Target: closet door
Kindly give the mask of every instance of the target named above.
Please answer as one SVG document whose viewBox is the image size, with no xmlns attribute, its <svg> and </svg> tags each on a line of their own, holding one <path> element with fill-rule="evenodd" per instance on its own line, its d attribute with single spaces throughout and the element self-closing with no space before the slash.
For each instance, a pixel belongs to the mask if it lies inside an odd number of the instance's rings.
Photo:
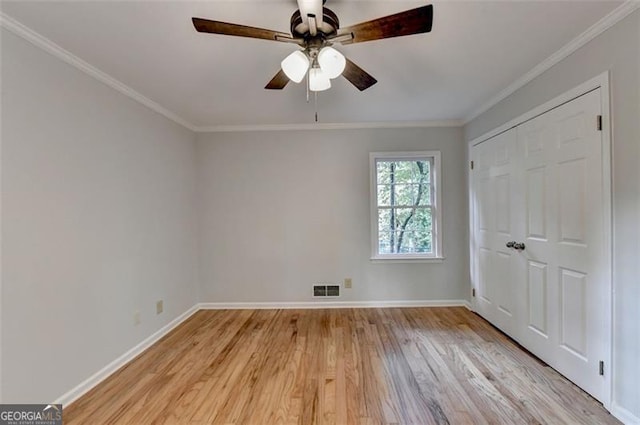
<svg viewBox="0 0 640 425">
<path fill-rule="evenodd" d="M 601 89 L 596 89 L 471 148 L 471 157 L 477 165 L 472 173 L 471 190 L 474 222 L 472 236 L 475 298 L 474 307 L 477 312 L 597 399 L 604 401 L 607 394 L 606 382 L 600 363 L 609 358 L 611 342 L 611 283 L 607 235 L 610 230 L 607 211 L 610 207 L 605 186 L 604 148 L 602 134 L 597 125 L 601 109 Z"/>
<path fill-rule="evenodd" d="M 475 266 L 476 288 L 475 309 L 483 316 L 506 333 L 513 335 L 519 322 L 515 303 L 518 281 L 518 263 L 517 252 L 508 246 L 515 241 L 515 235 L 521 231 L 518 227 L 518 217 L 522 215 L 521 202 L 518 198 L 517 186 L 518 159 L 519 155 L 515 128 L 473 148 L 472 156 L 475 163 L 473 186 L 472 190 L 474 214 Z"/>
<path fill-rule="evenodd" d="M 523 147 L 523 163 L 525 203 L 524 228 L 524 241 L 526 248 L 521 254 L 526 262 L 525 284 L 522 296 L 526 301 L 524 335 L 520 335 L 523 345 L 599 400 L 604 400 L 606 380 L 599 373 L 599 362 L 607 358 L 609 332 L 606 327 L 610 313 L 610 291 L 605 240 L 605 207 L 603 193 L 605 179 L 603 174 L 602 135 L 596 124 L 601 111 L 600 88 L 550 111 L 518 127 L 517 136 Z"/>
</svg>

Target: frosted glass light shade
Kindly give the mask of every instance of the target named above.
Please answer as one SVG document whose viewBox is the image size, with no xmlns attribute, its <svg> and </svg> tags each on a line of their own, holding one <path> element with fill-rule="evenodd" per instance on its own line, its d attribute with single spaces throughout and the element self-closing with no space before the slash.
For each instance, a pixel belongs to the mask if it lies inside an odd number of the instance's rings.
<svg viewBox="0 0 640 425">
<path fill-rule="evenodd" d="M 321 68 L 326 74 L 330 79 L 336 78 L 342 74 L 346 65 L 346 59 L 340 52 L 335 49 L 331 47 L 325 47 L 320 50 L 317 60 Z"/>
<path fill-rule="evenodd" d="M 309 72 L 309 89 L 315 92 L 327 90 L 331 87 L 331 83 L 329 78 L 323 70 L 319 68 L 312 68 Z"/>
<path fill-rule="evenodd" d="M 291 81 L 298 83 L 303 79 L 306 73 L 309 68 L 309 59 L 303 52 L 298 50 L 287 56 L 281 63 L 281 67 L 284 72 Z"/>
</svg>

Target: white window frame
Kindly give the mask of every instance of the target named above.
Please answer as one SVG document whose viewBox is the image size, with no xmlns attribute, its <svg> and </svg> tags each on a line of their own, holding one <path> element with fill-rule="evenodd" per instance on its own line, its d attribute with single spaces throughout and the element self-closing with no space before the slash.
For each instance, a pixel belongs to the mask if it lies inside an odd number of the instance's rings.
<svg viewBox="0 0 640 425">
<path fill-rule="evenodd" d="M 372 249 L 371 256 L 371 261 L 398 262 L 440 262 L 444 259 L 442 249 L 442 218 L 441 195 L 441 151 L 418 151 L 414 152 L 370 152 L 370 211 L 371 245 Z M 431 207 L 433 212 L 432 219 L 432 236 L 433 252 L 428 254 L 404 253 L 378 254 L 378 215 L 377 192 L 377 161 L 391 160 L 406 161 L 428 160 L 433 163 L 431 168 L 432 190 Z"/>
</svg>

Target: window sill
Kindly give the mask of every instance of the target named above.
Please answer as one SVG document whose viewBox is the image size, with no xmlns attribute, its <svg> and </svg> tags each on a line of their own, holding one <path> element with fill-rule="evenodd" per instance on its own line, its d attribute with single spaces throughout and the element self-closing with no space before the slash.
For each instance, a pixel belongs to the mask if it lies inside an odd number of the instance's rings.
<svg viewBox="0 0 640 425">
<path fill-rule="evenodd" d="M 442 263 L 446 257 L 410 257 L 402 258 L 394 257 L 396 258 L 386 257 L 370 257 L 370 262 L 375 264 L 392 263 Z"/>
</svg>

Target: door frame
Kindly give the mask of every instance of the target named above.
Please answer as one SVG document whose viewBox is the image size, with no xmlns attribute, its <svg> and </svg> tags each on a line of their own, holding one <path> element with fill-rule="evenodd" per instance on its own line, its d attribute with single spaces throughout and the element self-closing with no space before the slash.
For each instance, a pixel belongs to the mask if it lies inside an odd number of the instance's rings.
<svg viewBox="0 0 640 425">
<path fill-rule="evenodd" d="M 609 296 L 605 303 L 606 310 L 605 314 L 606 320 L 605 327 L 608 331 L 605 364 L 611 366 L 605 368 L 605 392 L 603 404 L 607 410 L 611 410 L 613 387 L 613 378 L 615 371 L 613 348 L 614 329 L 613 324 L 614 302 L 613 271 L 612 264 L 613 250 L 612 191 L 612 123 L 610 105 L 610 75 L 608 70 L 585 82 L 541 105 L 478 137 L 469 141 L 467 147 L 467 156 L 470 161 L 474 161 L 473 152 L 473 147 L 549 111 L 573 100 L 593 90 L 600 89 L 601 97 L 602 125 L 602 156 L 603 178 L 604 227 L 605 231 L 604 240 L 604 248 L 606 269 L 604 274 L 608 277 Z M 470 264 L 470 279 L 471 291 L 477 291 L 478 279 L 476 275 L 476 266 L 475 231 L 474 226 L 476 214 L 472 190 L 472 171 L 468 171 L 467 178 L 469 210 Z M 476 312 L 476 299 L 472 294 L 471 301 L 471 309 Z"/>
</svg>

